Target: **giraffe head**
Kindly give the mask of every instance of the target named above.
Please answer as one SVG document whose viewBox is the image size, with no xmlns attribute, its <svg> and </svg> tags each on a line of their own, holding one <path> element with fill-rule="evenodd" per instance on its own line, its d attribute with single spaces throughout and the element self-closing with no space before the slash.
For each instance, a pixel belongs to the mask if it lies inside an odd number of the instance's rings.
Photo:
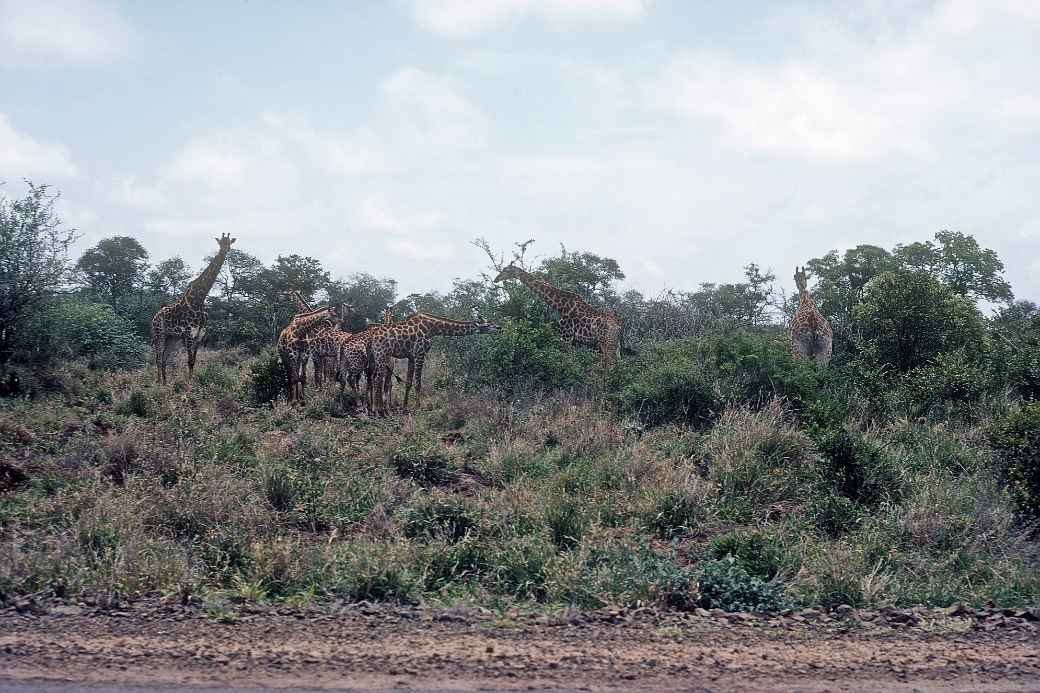
<svg viewBox="0 0 1040 693">
<path fill-rule="evenodd" d="M 807 289 L 807 280 L 808 276 L 804 267 L 796 267 L 794 278 L 800 294 L 806 293 Z"/>
<path fill-rule="evenodd" d="M 474 323 L 479 333 L 494 333 L 499 331 L 500 327 L 496 324 L 483 319 L 476 319 Z"/>
<path fill-rule="evenodd" d="M 221 251 L 227 252 L 231 249 L 231 245 L 238 239 L 230 237 L 230 235 L 225 233 L 220 237 L 215 239 L 218 243 Z"/>
<path fill-rule="evenodd" d="M 494 280 L 494 282 L 500 282 L 507 279 L 514 279 L 519 278 L 521 274 L 521 269 L 511 264 L 501 270 Z"/>
<path fill-rule="evenodd" d="M 383 315 L 383 324 L 389 324 L 393 323 L 393 313 L 391 307 L 384 308 Z"/>
</svg>

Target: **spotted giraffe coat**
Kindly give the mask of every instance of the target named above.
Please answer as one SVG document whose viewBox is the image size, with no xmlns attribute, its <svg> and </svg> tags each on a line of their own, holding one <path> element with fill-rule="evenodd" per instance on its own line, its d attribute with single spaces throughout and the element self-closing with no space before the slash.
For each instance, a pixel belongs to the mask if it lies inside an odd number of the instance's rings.
<svg viewBox="0 0 1040 693">
<path fill-rule="evenodd" d="M 620 350 L 621 324 L 617 316 L 612 313 L 594 308 L 580 296 L 572 292 L 560 289 L 548 282 L 536 277 L 516 266 L 510 265 L 501 271 L 494 281 L 499 282 L 509 279 L 517 279 L 541 298 L 546 304 L 560 315 L 560 331 L 564 339 L 570 343 L 587 347 L 600 352 L 602 365 L 610 365 L 618 358 Z"/>
<path fill-rule="evenodd" d="M 825 366 L 831 358 L 833 345 L 833 334 L 830 324 L 818 309 L 807 288 L 807 275 L 804 268 L 796 268 L 795 279 L 800 295 L 799 306 L 791 322 L 789 330 L 792 354 L 797 359 L 808 359 Z"/>
<path fill-rule="evenodd" d="M 205 310 L 205 301 L 235 239 L 224 233 L 217 241 L 220 249 L 199 276 L 190 283 L 180 298 L 172 304 L 161 307 L 152 319 L 150 340 L 153 351 L 157 382 L 164 385 L 167 381 L 167 364 L 168 358 L 178 343 L 183 344 L 187 354 L 189 380 L 193 374 L 197 351 L 202 339 L 208 316 Z"/>
</svg>

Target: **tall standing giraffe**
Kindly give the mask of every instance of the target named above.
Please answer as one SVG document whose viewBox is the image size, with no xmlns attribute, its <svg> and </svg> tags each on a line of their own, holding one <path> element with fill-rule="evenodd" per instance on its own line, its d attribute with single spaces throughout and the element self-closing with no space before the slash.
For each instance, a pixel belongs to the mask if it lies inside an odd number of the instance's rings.
<svg viewBox="0 0 1040 693">
<path fill-rule="evenodd" d="M 205 301 L 235 239 L 224 233 L 217 241 L 220 248 L 202 273 L 190 283 L 180 298 L 172 304 L 162 307 L 153 318 L 151 328 L 151 340 L 156 368 L 156 382 L 166 384 L 167 380 L 166 369 L 167 359 L 177 342 L 181 342 L 187 353 L 189 381 L 193 374 L 198 346 L 201 342 L 208 315 L 205 310 Z"/>
<path fill-rule="evenodd" d="M 548 282 L 538 278 L 514 265 L 509 265 L 500 271 L 494 281 L 499 282 L 509 279 L 517 279 L 541 298 L 546 304 L 560 315 L 560 331 L 566 341 L 594 349 L 601 354 L 601 363 L 606 367 L 615 362 L 619 355 L 620 347 L 621 324 L 617 317 L 612 313 L 596 309 L 576 293 L 560 289 Z"/>
<path fill-rule="evenodd" d="M 297 314 L 279 335 L 277 343 L 278 350 L 284 367 L 287 399 L 291 401 L 304 398 L 305 382 L 300 373 L 297 361 L 301 352 L 300 344 L 305 343 L 309 333 L 323 326 L 327 321 L 337 319 L 337 312 L 335 307 L 330 306 L 305 313 Z M 305 348 L 302 353 L 307 353 Z"/>
<path fill-rule="evenodd" d="M 420 312 L 412 315 L 402 321 L 373 326 L 367 341 L 369 368 L 369 400 L 374 389 L 375 409 L 379 414 L 385 413 L 384 392 L 385 383 L 391 374 L 390 365 L 392 358 L 408 359 L 408 364 L 403 407 L 407 410 L 410 391 L 414 380 L 416 388 L 416 407 L 421 407 L 422 372 L 426 355 L 431 347 L 433 336 L 463 336 L 480 333 L 489 333 L 498 331 L 498 326 L 485 320 L 460 321 Z"/>
<path fill-rule="evenodd" d="M 799 293 L 799 305 L 790 325 L 791 350 L 794 357 L 800 359 L 810 359 L 821 365 L 827 365 L 832 355 L 833 338 L 832 329 L 825 317 L 819 311 L 807 287 L 807 275 L 804 268 L 797 268 L 794 277 Z"/>
</svg>

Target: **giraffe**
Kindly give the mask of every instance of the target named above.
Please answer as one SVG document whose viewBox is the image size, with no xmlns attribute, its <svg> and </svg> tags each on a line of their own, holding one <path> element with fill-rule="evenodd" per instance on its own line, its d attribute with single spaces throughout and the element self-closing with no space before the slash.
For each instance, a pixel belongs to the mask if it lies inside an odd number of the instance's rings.
<svg viewBox="0 0 1040 693">
<path fill-rule="evenodd" d="M 386 404 L 383 398 L 385 383 L 391 373 L 390 366 L 392 358 L 408 359 L 408 366 L 405 386 L 404 407 L 407 412 L 409 395 L 414 379 L 416 390 L 416 406 L 421 407 L 422 372 L 426 355 L 432 345 L 432 336 L 462 336 L 480 333 L 492 333 L 498 330 L 498 326 L 485 320 L 462 321 L 450 319 L 421 312 L 417 312 L 402 321 L 374 326 L 366 340 L 369 374 L 369 393 L 374 390 L 375 400 L 374 409 L 380 414 L 386 413 Z"/>
<path fill-rule="evenodd" d="M 304 399 L 305 381 L 297 362 L 301 353 L 306 354 L 306 350 L 301 350 L 300 344 L 305 342 L 309 333 L 323 326 L 326 321 L 333 320 L 337 317 L 336 307 L 330 306 L 304 313 L 297 314 L 287 326 L 280 333 L 277 344 L 279 353 L 283 363 L 286 377 L 286 388 L 287 400 Z"/>
<path fill-rule="evenodd" d="M 796 359 L 807 358 L 825 366 L 831 358 L 833 338 L 832 330 L 828 322 L 818 309 L 807 287 L 807 275 L 804 268 L 796 268 L 795 280 L 800 296 L 799 305 L 790 325 L 790 333 L 792 353 Z"/>
<path fill-rule="evenodd" d="M 285 295 L 293 299 L 295 306 L 296 314 L 308 313 L 313 310 L 309 303 L 304 299 L 301 292 L 295 288 L 284 292 Z M 309 355 L 306 349 L 306 343 L 300 340 L 298 347 L 294 363 L 299 370 L 300 377 L 305 377 L 306 366 Z"/>
<path fill-rule="evenodd" d="M 338 356 L 342 343 L 351 337 L 351 333 L 344 331 L 339 324 L 330 323 L 318 328 L 309 334 L 305 341 L 306 349 L 314 365 L 314 379 L 316 387 L 321 387 L 326 376 L 336 377 L 338 369 Z M 339 313 L 341 317 L 354 314 L 354 307 L 348 304 L 341 304 Z"/>
<path fill-rule="evenodd" d="M 569 342 L 594 349 L 601 354 L 601 362 L 603 366 L 610 366 L 617 360 L 620 350 L 621 324 L 617 317 L 612 313 L 599 310 L 593 307 L 576 293 L 560 289 L 549 283 L 536 277 L 514 265 L 509 265 L 502 270 L 493 281 L 500 282 L 509 279 L 517 279 L 541 298 L 546 304 L 560 315 L 560 327 L 562 336 Z"/>
<path fill-rule="evenodd" d="M 167 381 L 166 367 L 168 357 L 178 341 L 182 343 L 187 353 L 189 380 L 192 378 L 198 346 L 201 342 L 208 316 L 205 310 L 205 300 L 211 289 L 232 245 L 237 240 L 228 234 L 216 239 L 219 249 L 202 273 L 190 283 L 181 297 L 172 304 L 164 306 L 153 317 L 151 328 L 151 341 L 156 368 L 156 382 L 164 385 Z"/>
<path fill-rule="evenodd" d="M 284 294 L 291 297 L 294 301 L 297 314 L 302 313 L 310 312 L 312 309 L 308 302 L 303 297 L 302 293 L 296 289 L 285 291 Z"/>
</svg>

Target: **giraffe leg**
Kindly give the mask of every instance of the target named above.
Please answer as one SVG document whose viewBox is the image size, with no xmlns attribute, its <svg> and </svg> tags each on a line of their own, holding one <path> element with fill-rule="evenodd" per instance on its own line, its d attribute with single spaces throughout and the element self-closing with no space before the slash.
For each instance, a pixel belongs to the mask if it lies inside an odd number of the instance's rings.
<svg viewBox="0 0 1040 693">
<path fill-rule="evenodd" d="M 424 365 L 424 355 L 420 354 L 416 359 L 415 372 L 416 401 L 416 405 L 415 407 L 417 411 L 421 408 L 422 374 Z"/>
<path fill-rule="evenodd" d="M 160 364 L 161 382 L 165 386 L 167 383 L 167 365 L 171 350 L 177 344 L 177 338 L 175 337 L 165 336 L 162 341 L 162 348 Z"/>
<path fill-rule="evenodd" d="M 161 384 L 160 365 L 160 350 L 159 341 L 153 336 L 152 344 L 155 369 L 155 379 L 157 384 Z"/>
<path fill-rule="evenodd" d="M 192 376 L 195 363 L 195 356 L 196 344 L 194 339 L 191 335 L 185 334 L 181 340 L 186 352 L 187 356 L 189 386 Z"/>
<path fill-rule="evenodd" d="M 188 354 L 188 360 L 189 382 L 192 378 L 195 365 L 197 352 L 200 344 L 199 340 L 193 338 L 191 348 Z"/>
<path fill-rule="evenodd" d="M 412 387 L 415 370 L 415 360 L 409 356 L 408 361 L 405 391 L 403 406 L 404 411 L 408 412 L 408 404 L 410 392 Z"/>
</svg>

